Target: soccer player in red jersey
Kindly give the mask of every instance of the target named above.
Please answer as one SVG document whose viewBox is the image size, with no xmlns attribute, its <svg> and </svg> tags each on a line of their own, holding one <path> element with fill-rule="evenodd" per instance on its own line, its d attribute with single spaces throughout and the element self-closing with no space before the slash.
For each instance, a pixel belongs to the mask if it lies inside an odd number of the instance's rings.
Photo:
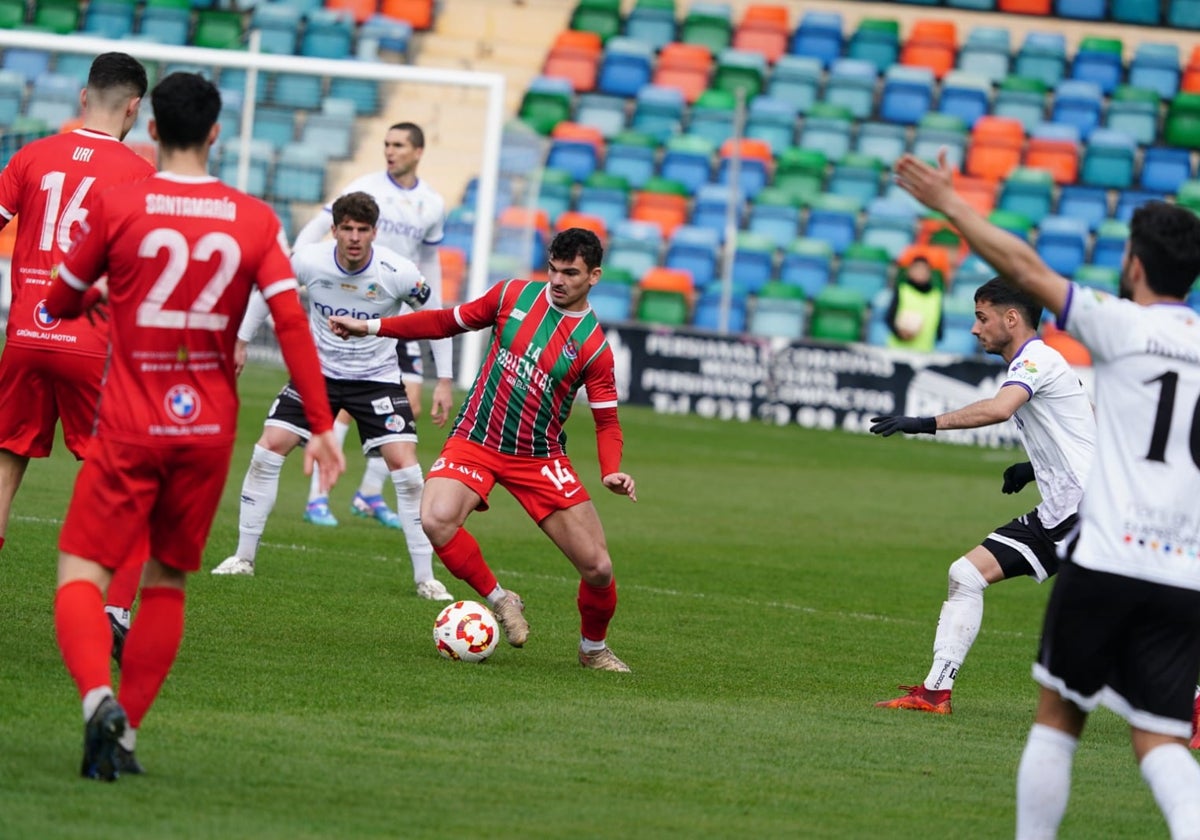
<svg viewBox="0 0 1200 840">
<path fill-rule="evenodd" d="M 0 360 L 0 548 L 4 542 L 12 503 L 30 459 L 48 457 L 60 417 L 66 446 L 80 460 L 92 433 L 109 340 L 108 324 L 100 318 L 65 321 L 47 316 L 44 306 L 53 270 L 100 192 L 113 185 L 142 180 L 155 173 L 154 167 L 120 142 L 133 126 L 148 85 L 144 67 L 128 54 L 111 52 L 96 56 L 80 99 L 84 117 L 82 128 L 32 142 L 18 151 L 0 174 L 0 227 L 20 216 L 12 262 L 12 297 L 4 350 Z M 141 568 L 131 563 L 109 587 L 109 610 L 115 641 L 113 655 L 120 658 L 119 641 L 129 624 L 129 610 L 135 597 Z"/>
<path fill-rule="evenodd" d="M 330 328 L 343 337 L 373 335 L 409 340 L 447 337 L 469 330 L 493 328 L 490 349 L 442 451 L 427 475 L 421 509 L 421 522 L 444 566 L 490 602 L 510 644 L 521 647 L 529 633 L 522 600 L 515 592 L 501 588 L 474 538 L 462 526 L 472 510 L 486 510 L 488 495 L 497 482 L 506 488 L 579 571 L 578 607 L 582 618 L 579 660 L 584 667 L 612 671 L 630 670 L 606 645 L 607 629 L 616 608 L 617 594 L 603 529 L 595 508 L 566 455 L 563 426 L 579 389 L 585 386 L 595 422 L 602 482 L 611 491 L 636 501 L 634 478 L 620 470 L 623 442 L 618 417 L 613 354 L 588 303 L 588 292 L 600 280 L 603 251 L 598 238 L 590 231 L 574 228 L 558 233 L 549 247 L 549 279 L 546 284 L 514 279 L 493 286 L 484 296 L 455 307 L 367 321 L 341 316 L 330 317 Z"/>
<path fill-rule="evenodd" d="M 186 574 L 200 568 L 202 552 L 225 485 L 236 431 L 238 407 L 234 361 L 235 336 L 253 287 L 261 290 L 270 307 L 283 354 L 314 433 L 306 449 L 306 470 L 317 460 L 330 483 L 344 470 L 344 459 L 332 433 L 332 418 L 312 340 L 278 219 L 266 204 L 222 184 L 207 173 L 208 151 L 218 136 L 219 92 L 198 74 L 171 73 L 153 90 L 150 134 L 159 143 L 161 172 L 141 182 L 114 188 L 101 195 L 60 267 L 45 306 L 52 317 L 77 317 L 101 296 L 94 282 L 106 274 L 112 331 L 111 365 L 103 387 L 96 433 L 80 472 L 61 534 L 55 625 L 60 651 L 82 697 L 85 723 L 84 776 L 112 781 L 122 772 L 142 772 L 134 754 L 137 729 L 171 668 L 182 637 Z M 114 700 L 108 664 L 109 636 L 101 596 L 114 571 L 134 559 L 139 546 L 149 548 L 139 609 L 126 641 L 119 697 Z"/>
</svg>

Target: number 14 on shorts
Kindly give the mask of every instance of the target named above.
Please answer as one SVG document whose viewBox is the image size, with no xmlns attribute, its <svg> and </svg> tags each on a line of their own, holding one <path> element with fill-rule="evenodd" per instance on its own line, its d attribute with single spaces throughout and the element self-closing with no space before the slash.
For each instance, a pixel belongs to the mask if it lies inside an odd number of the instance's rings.
<svg viewBox="0 0 1200 840">
<path fill-rule="evenodd" d="M 568 467 L 562 465 L 556 458 L 553 463 L 553 470 L 549 464 L 542 466 L 540 473 L 559 491 L 563 493 L 565 497 L 569 498 L 575 495 L 581 488 L 577 478 Z"/>
</svg>

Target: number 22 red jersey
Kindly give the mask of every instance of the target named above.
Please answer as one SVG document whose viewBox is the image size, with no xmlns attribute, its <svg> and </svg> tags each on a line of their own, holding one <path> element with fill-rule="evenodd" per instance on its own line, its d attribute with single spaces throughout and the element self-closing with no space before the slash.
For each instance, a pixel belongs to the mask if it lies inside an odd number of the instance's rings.
<svg viewBox="0 0 1200 840">
<path fill-rule="evenodd" d="M 94 325 L 85 318 L 70 320 L 48 318 L 42 306 L 49 289 L 52 268 L 59 263 L 98 195 L 111 186 L 139 181 L 154 174 L 155 168 L 114 137 L 101 132 L 82 128 L 34 141 L 18 151 L 0 174 L 0 216 L 8 223 L 17 215 L 19 224 L 12 260 L 12 295 L 6 340 L 16 345 L 95 356 L 106 356 L 109 339 L 108 325 L 99 318 Z"/>
<path fill-rule="evenodd" d="M 233 357 L 236 334 L 254 285 L 269 299 L 280 292 L 295 295 L 297 286 L 278 219 L 269 206 L 214 179 L 161 173 L 139 183 L 113 188 L 99 197 L 80 235 L 62 263 L 63 280 L 78 290 L 107 272 L 113 352 L 99 410 L 98 434 L 115 440 L 150 446 L 228 444 L 235 438 L 238 403 Z"/>
</svg>

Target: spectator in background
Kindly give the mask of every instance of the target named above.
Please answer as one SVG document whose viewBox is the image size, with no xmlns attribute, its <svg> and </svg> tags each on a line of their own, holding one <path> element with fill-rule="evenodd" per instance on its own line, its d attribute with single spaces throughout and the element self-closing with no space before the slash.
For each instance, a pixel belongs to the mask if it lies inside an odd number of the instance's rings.
<svg viewBox="0 0 1200 840">
<path fill-rule="evenodd" d="M 930 262 L 924 257 L 916 257 L 906 266 L 902 266 L 897 275 L 894 295 L 885 318 L 891 332 L 888 343 L 889 347 L 932 352 L 936 343 L 943 335 L 942 315 L 944 290 L 935 280 L 934 271 Z"/>
</svg>

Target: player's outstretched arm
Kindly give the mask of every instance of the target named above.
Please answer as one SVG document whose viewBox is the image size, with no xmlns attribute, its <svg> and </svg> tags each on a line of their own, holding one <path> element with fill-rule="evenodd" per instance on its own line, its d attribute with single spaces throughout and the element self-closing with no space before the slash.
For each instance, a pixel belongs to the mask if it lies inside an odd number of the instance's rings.
<svg viewBox="0 0 1200 840">
<path fill-rule="evenodd" d="M 430 418 L 437 427 L 443 427 L 449 419 L 453 410 L 453 398 L 452 381 L 447 378 L 439 378 L 433 392 L 432 404 Z"/>
<path fill-rule="evenodd" d="M 1008 420 L 1029 398 L 1029 392 L 1023 387 L 1012 385 L 1002 387 L 996 396 L 970 404 L 959 409 L 936 416 L 916 417 L 897 415 L 885 415 L 871 418 L 872 425 L 868 431 L 886 437 L 899 432 L 910 434 L 934 434 L 938 430 L 967 429 L 997 424 Z"/>
<path fill-rule="evenodd" d="M 304 473 L 311 476 L 314 463 L 319 467 L 319 484 L 322 493 L 328 493 L 345 469 L 345 460 L 343 452 L 332 430 L 320 434 L 312 435 L 305 448 L 304 463 Z"/>
<path fill-rule="evenodd" d="M 329 316 L 329 327 L 333 333 L 344 340 L 353 337 L 362 337 L 367 335 L 367 321 L 346 316 Z"/>
<path fill-rule="evenodd" d="M 944 214 L 960 232 L 974 251 L 994 268 L 1001 277 L 1031 295 L 1056 314 L 1060 314 L 1065 306 L 1069 287 L 1068 281 L 1049 268 L 1026 242 L 986 220 L 955 192 L 953 185 L 953 173 L 947 161 L 946 149 L 939 151 L 939 166 L 935 168 L 915 156 L 906 154 L 896 164 L 895 177 L 898 184 L 926 206 Z"/>
<path fill-rule="evenodd" d="M 605 486 L 612 492 L 616 494 L 628 496 L 632 502 L 637 502 L 635 483 L 634 479 L 626 473 L 622 472 L 614 472 L 603 476 L 602 481 Z"/>
</svg>

